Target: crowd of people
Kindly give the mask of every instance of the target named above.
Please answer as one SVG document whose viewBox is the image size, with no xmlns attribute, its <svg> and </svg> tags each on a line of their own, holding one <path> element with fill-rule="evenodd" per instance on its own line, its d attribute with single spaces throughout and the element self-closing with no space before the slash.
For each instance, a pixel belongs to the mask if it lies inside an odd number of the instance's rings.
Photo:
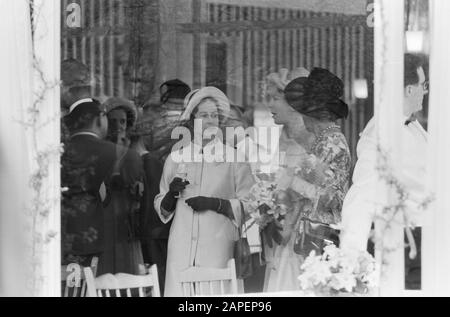
<svg viewBox="0 0 450 317">
<path fill-rule="evenodd" d="M 171 80 L 162 85 L 159 103 L 151 102 L 141 107 L 121 97 L 110 98 L 103 103 L 85 94 L 70 101 L 63 121 L 68 131 L 62 160 L 63 208 L 63 264 L 74 263 L 88 266 L 93 256 L 99 258 L 98 275 L 109 273 L 144 274 L 147 265 L 157 264 L 161 288 L 166 296 L 181 296 L 181 286 L 177 282 L 177 274 L 191 266 L 221 268 L 234 256 L 234 247 L 250 217 L 247 211 L 248 194 L 262 174 L 249 157 L 252 149 L 244 149 L 246 161 L 227 160 L 224 154 L 235 153 L 242 150 L 242 144 L 258 146 L 257 140 L 223 139 L 227 126 L 247 128 L 253 126 L 252 109 L 233 104 L 222 91 L 212 86 L 193 90 L 180 80 Z M 249 244 L 256 247 L 253 252 L 253 275 L 246 277 L 243 284 L 246 292 L 267 292 L 297 290 L 301 264 L 306 256 L 295 243 L 303 219 L 327 225 L 342 224 L 341 246 L 362 249 L 366 248 L 373 219 L 365 200 L 373 189 L 368 181 L 376 169 L 373 149 L 365 143 L 358 147 L 358 160 L 349 196 L 347 192 L 351 183 L 352 159 L 347 141 L 339 123 L 349 116 L 349 106 L 343 101 L 344 82 L 326 69 L 314 68 L 309 72 L 303 68 L 267 75 L 266 104 L 276 124 L 283 126 L 277 153 L 284 153 L 282 162 L 273 176 L 275 184 L 285 189 L 285 198 L 293 209 L 285 215 L 283 222 L 259 223 L 256 232 L 248 233 Z M 419 57 L 408 55 L 405 59 L 405 128 L 427 135 L 414 118 L 414 113 L 420 111 L 426 90 L 424 73 Z M 181 148 L 173 147 L 180 140 L 171 138 L 172 130 L 183 126 L 190 135 Z M 362 141 L 374 134 L 373 123 L 369 123 Z M 204 158 L 211 152 L 217 160 L 211 162 Z M 308 173 L 297 173 L 298 168 L 307 166 Z M 411 143 L 416 144 L 415 135 L 411 135 Z"/>
</svg>

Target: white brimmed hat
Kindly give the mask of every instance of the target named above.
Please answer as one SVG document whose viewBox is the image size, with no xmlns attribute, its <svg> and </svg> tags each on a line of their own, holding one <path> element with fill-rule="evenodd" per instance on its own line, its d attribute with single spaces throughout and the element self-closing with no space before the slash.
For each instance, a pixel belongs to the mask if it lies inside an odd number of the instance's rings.
<svg viewBox="0 0 450 317">
<path fill-rule="evenodd" d="M 191 93 L 186 96 L 185 103 L 185 110 L 181 117 L 181 121 L 186 121 L 190 119 L 192 113 L 197 106 L 206 98 L 212 98 L 216 100 L 218 104 L 218 109 L 220 114 L 224 116 L 228 116 L 230 109 L 230 102 L 226 95 L 219 89 L 215 87 L 205 87 L 200 89 L 192 91 Z"/>
</svg>

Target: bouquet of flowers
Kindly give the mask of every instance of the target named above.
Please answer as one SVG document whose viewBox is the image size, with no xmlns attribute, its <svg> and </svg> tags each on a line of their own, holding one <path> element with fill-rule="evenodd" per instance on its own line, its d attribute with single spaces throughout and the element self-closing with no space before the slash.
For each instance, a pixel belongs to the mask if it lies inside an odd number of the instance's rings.
<svg viewBox="0 0 450 317">
<path fill-rule="evenodd" d="M 334 245 L 325 246 L 325 253 L 317 257 L 313 251 L 306 259 L 301 268 L 302 273 L 298 278 L 302 290 L 313 293 L 317 295 L 329 296 L 333 296 L 349 294 L 354 295 L 361 295 L 368 294 L 370 290 L 378 286 L 379 270 L 374 258 L 368 252 L 359 252 L 339 249 Z"/>
<path fill-rule="evenodd" d="M 282 237 L 280 231 L 284 223 L 286 214 L 291 210 L 293 205 L 287 191 L 279 189 L 277 184 L 272 180 L 267 178 L 265 179 L 258 179 L 255 185 L 251 189 L 245 200 L 247 203 L 247 210 L 250 216 L 254 220 L 251 225 L 257 224 L 262 232 L 265 239 L 269 247 L 273 247 L 272 241 L 274 241 L 278 244 L 282 244 Z"/>
</svg>

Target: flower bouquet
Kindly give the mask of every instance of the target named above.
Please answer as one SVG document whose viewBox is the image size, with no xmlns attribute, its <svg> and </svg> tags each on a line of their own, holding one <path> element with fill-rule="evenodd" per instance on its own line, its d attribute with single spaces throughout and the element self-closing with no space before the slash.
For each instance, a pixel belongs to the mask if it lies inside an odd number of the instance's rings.
<svg viewBox="0 0 450 317">
<path fill-rule="evenodd" d="M 244 201 L 247 203 L 247 210 L 253 221 L 251 225 L 257 224 L 262 232 L 265 240 L 269 247 L 273 248 L 273 241 L 278 244 L 282 244 L 282 237 L 280 232 L 285 221 L 285 216 L 292 210 L 293 205 L 288 192 L 283 190 L 279 189 L 276 182 L 269 177 L 264 179 L 259 178 L 256 183 L 252 188 Z"/>
<path fill-rule="evenodd" d="M 379 270 L 374 258 L 368 252 L 361 252 L 339 249 L 334 245 L 325 246 L 325 254 L 317 256 L 314 251 L 305 260 L 301 267 L 301 274 L 298 278 L 302 290 L 320 296 L 355 296 L 368 295 L 372 290 L 378 286 Z"/>
</svg>

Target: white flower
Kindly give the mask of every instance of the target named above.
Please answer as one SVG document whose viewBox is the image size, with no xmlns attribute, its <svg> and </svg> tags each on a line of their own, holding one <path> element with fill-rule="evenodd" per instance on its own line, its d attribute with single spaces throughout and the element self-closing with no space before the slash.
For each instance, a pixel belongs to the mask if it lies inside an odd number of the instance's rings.
<svg viewBox="0 0 450 317">
<path fill-rule="evenodd" d="M 324 248 L 324 254 L 316 256 L 313 252 L 305 260 L 301 267 L 302 273 L 298 278 L 302 289 L 306 291 L 323 290 L 327 289 L 339 292 L 343 291 L 351 293 L 360 291 L 356 286 L 363 284 L 370 288 L 378 285 L 379 276 L 377 266 L 373 257 L 366 252 L 360 252 L 340 249 L 333 245 Z"/>
</svg>

